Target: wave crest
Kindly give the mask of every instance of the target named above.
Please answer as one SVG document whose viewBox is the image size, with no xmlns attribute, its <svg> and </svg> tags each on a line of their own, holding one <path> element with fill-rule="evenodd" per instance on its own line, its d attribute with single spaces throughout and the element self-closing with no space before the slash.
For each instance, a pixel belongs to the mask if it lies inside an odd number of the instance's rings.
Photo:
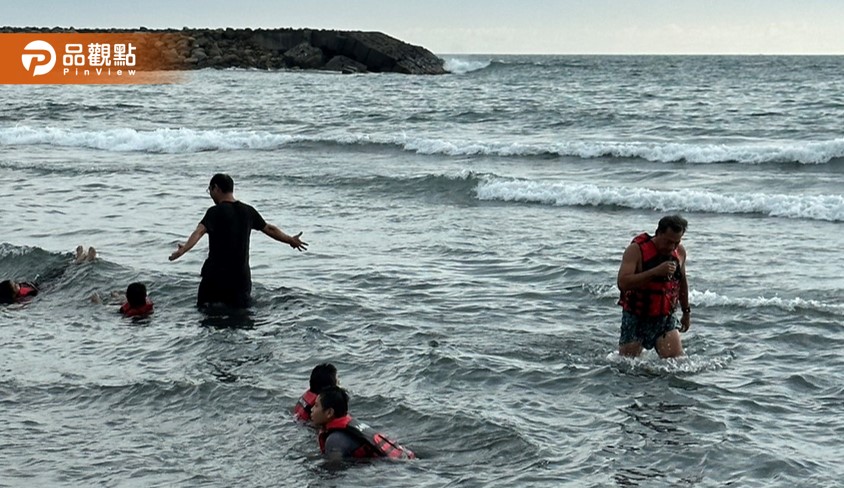
<svg viewBox="0 0 844 488">
<path fill-rule="evenodd" d="M 792 298 L 768 297 L 744 298 L 723 296 L 709 290 L 701 291 L 691 290 L 689 299 L 695 306 L 714 307 L 730 306 L 750 309 L 755 308 L 778 308 L 786 311 L 809 310 L 844 315 L 844 305 L 826 303 L 816 300 L 797 297 Z"/>
<path fill-rule="evenodd" d="M 491 60 L 468 59 L 454 58 L 446 58 L 444 65 L 445 70 L 454 74 L 464 74 L 475 71 L 479 71 L 489 67 L 492 62 Z"/>
<path fill-rule="evenodd" d="M 74 130 L 59 128 L 34 128 L 22 126 L 0 130 L 0 145 L 50 145 L 64 147 L 78 147 L 120 152 L 181 153 L 191 153 L 215 150 L 260 150 L 273 149 L 303 139 L 297 136 L 251 131 L 196 130 L 187 128 L 173 129 L 166 128 L 149 131 L 140 131 L 129 128 L 112 129 L 97 131 Z"/>
<path fill-rule="evenodd" d="M 750 164 L 779 163 L 824 164 L 844 157 L 844 138 L 822 141 L 775 141 L 734 144 L 590 141 L 532 142 L 499 142 L 491 140 L 469 140 L 420 137 L 404 134 L 328 133 L 311 135 L 235 130 L 207 130 L 184 128 L 161 128 L 147 131 L 128 128 L 100 130 L 84 130 L 60 128 L 17 126 L 0 129 L 0 146 L 17 145 L 50 145 L 62 147 L 78 147 L 117 152 L 186 153 L 220 150 L 226 151 L 249 150 L 273 150 L 290 145 L 306 143 L 371 146 L 387 146 L 422 155 L 511 157 L 575 157 L 583 159 L 602 158 L 642 159 L 654 162 L 703 164 L 716 163 L 737 163 Z"/>
<path fill-rule="evenodd" d="M 728 214 L 761 214 L 773 217 L 844 222 L 844 195 L 799 195 L 748 193 L 724 194 L 700 190 L 660 191 L 641 188 L 603 187 L 591 184 L 545 183 L 516 180 L 490 179 L 480 182 L 476 189 L 478 199 L 511 202 L 537 203 L 558 206 L 615 206 L 634 209 L 650 209 L 664 211 L 702 212 Z"/>
</svg>

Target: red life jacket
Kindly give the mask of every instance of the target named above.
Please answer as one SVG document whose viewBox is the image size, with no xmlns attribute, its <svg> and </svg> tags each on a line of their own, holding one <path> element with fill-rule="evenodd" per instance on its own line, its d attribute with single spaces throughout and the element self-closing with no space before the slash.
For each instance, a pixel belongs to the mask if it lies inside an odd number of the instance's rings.
<svg viewBox="0 0 844 488">
<path fill-rule="evenodd" d="M 19 291 L 15 299 L 19 299 L 36 296 L 38 293 L 38 289 L 33 285 L 26 283 L 19 283 Z"/>
<path fill-rule="evenodd" d="M 670 277 L 653 278 L 636 289 L 627 291 L 622 293 L 619 302 L 623 309 L 638 317 L 663 317 L 671 315 L 675 310 L 679 297 L 679 286 L 682 275 L 679 252 L 675 249 L 670 256 L 665 256 L 658 253 L 650 235 L 642 233 L 631 241 L 638 245 L 642 256 L 642 267 L 641 272 L 647 271 L 669 260 L 673 260 L 678 264 L 675 273 Z"/>
<path fill-rule="evenodd" d="M 125 303 L 121 306 L 120 311 L 124 316 L 129 317 L 133 317 L 138 316 L 147 315 L 153 312 L 154 304 L 150 301 L 148 297 L 144 305 L 139 307 L 131 307 L 129 303 Z"/>
<path fill-rule="evenodd" d="M 388 457 L 394 459 L 415 459 L 414 453 L 376 431 L 367 425 L 354 419 L 349 414 L 331 421 L 323 427 L 318 436 L 320 451 L 325 454 L 325 441 L 331 432 L 341 430 L 364 442 L 365 443 L 352 454 L 354 458 Z"/>
<path fill-rule="evenodd" d="M 307 390 L 299 399 L 294 408 L 294 413 L 298 421 L 307 422 L 311 420 L 311 411 L 318 395 L 309 390 Z"/>
</svg>

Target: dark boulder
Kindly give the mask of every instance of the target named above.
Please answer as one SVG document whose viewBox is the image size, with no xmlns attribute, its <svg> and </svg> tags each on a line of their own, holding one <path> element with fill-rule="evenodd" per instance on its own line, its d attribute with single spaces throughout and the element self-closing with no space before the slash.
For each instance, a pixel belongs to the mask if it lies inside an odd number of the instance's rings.
<svg viewBox="0 0 844 488">
<path fill-rule="evenodd" d="M 284 52 L 284 57 L 291 65 L 306 69 L 317 69 L 322 68 L 325 64 L 325 56 L 322 50 L 304 42 Z"/>
<path fill-rule="evenodd" d="M 323 69 L 333 71 L 338 71 L 345 74 L 362 73 L 367 73 L 367 66 L 343 55 L 338 55 L 331 58 L 325 65 Z"/>
</svg>

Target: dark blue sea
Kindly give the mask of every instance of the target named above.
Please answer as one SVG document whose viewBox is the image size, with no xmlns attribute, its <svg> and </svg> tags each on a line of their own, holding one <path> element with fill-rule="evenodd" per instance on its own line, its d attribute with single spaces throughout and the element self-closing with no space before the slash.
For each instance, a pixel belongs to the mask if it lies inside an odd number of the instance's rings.
<svg viewBox="0 0 844 488">
<path fill-rule="evenodd" d="M 0 86 L 0 279 L 49 277 L 37 299 L 0 310 L 0 486 L 239 487 L 310 486 L 449 487 L 838 487 L 844 474 L 844 258 L 844 57 L 443 56 L 453 73 L 445 76 L 347 75 L 320 72 L 198 71 L 173 86 Z M 633 361 L 616 356 L 620 319 L 615 282 L 621 254 L 632 238 L 672 212 L 685 216 L 693 328 L 682 336 L 688 357 L 663 362 L 652 351 Z M 193 306 L 208 240 L 174 263 L 166 258 L 192 231 L 212 203 L 204 189 L 216 171 L 233 175 L 236 197 L 256 207 L 265 219 L 311 244 L 303 254 L 255 232 L 252 239 L 253 307 L 244 314 L 202 313 Z M 332 361 L 352 396 L 351 412 L 418 453 L 418 461 L 362 463 L 331 470 L 320 461 L 314 432 L 293 422 L 290 408 L 305 388 L 313 365 Z M 87 297 L 123 289 L 132 281 L 145 281 L 157 310 L 149 319 L 130 320 Z M 72 250 L 79 244 L 98 248 L 98 260 L 71 265 Z"/>
</svg>

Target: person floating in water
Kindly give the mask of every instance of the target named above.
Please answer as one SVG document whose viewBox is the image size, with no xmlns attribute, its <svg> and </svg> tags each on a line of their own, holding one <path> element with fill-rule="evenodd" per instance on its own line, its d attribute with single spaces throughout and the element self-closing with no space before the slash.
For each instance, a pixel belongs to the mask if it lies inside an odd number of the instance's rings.
<svg viewBox="0 0 844 488">
<path fill-rule="evenodd" d="M 334 461 L 353 458 L 373 458 L 384 457 L 394 459 L 416 459 L 414 453 L 376 431 L 367 425 L 351 417 L 348 412 L 349 397 L 346 391 L 336 386 L 330 386 L 325 388 L 319 393 L 311 411 L 311 419 L 315 426 L 319 427 L 318 439 L 320 451 L 330 460 Z"/>
<path fill-rule="evenodd" d="M 311 373 L 309 381 L 309 388 L 299 399 L 294 407 L 294 412 L 297 420 L 304 422 L 311 422 L 311 412 L 319 393 L 325 388 L 331 386 L 338 386 L 337 371 L 336 367 L 329 363 L 323 363 L 314 367 Z"/>
<path fill-rule="evenodd" d="M 148 296 L 146 286 L 142 283 L 138 282 L 134 282 L 128 285 L 123 302 L 118 311 L 126 317 L 141 317 L 149 315 L 154 312 L 154 304 Z M 103 300 L 97 292 L 90 296 L 92 302 L 102 304 Z M 121 300 L 120 291 L 113 291 L 109 302 Z"/>
<path fill-rule="evenodd" d="M 145 316 L 154 312 L 154 305 L 147 295 L 147 290 L 144 284 L 139 282 L 135 282 L 128 285 L 125 295 L 126 302 L 121 305 L 119 312 L 128 317 Z"/>
<path fill-rule="evenodd" d="M 222 304 L 231 308 L 247 308 L 251 301 L 251 272 L 249 262 L 250 237 L 252 230 L 258 230 L 278 241 L 289 245 L 293 248 L 302 251 L 307 250 L 307 243 L 300 240 L 301 232 L 294 236 L 287 235 L 274 225 L 267 223 L 253 207 L 235 199 L 234 194 L 234 183 L 231 177 L 225 174 L 214 174 L 207 190 L 215 204 L 207 210 L 203 218 L 184 244 L 179 244 L 177 249 L 169 257 L 170 261 L 176 260 L 194 247 L 205 234 L 209 234 L 209 247 L 208 256 L 201 270 L 201 280 L 197 295 L 197 306 L 202 307 L 217 304 Z"/>
<path fill-rule="evenodd" d="M 619 303 L 623 307 L 619 344 L 619 355 L 636 357 L 645 349 L 655 348 L 661 358 L 679 357 L 684 354 L 679 332 L 686 332 L 690 326 L 690 310 L 686 269 L 686 251 L 681 242 L 688 226 L 687 219 L 674 215 L 663 217 L 659 222 L 654 236 L 643 233 L 636 237 L 626 249 L 618 272 L 617 283 L 621 296 Z M 678 323 L 675 312 L 679 302 L 683 315 Z"/>
<path fill-rule="evenodd" d="M 0 283 L 0 304 L 6 304 L 17 303 L 36 296 L 38 294 L 39 290 L 35 283 L 19 282 L 12 280 L 5 280 Z"/>
<path fill-rule="evenodd" d="M 82 245 L 77 246 L 74 261 L 76 264 L 80 264 L 84 262 L 92 262 L 96 259 L 97 253 L 95 247 L 90 247 L 86 252 Z"/>
<path fill-rule="evenodd" d="M 24 301 L 38 295 L 41 289 L 39 276 L 33 280 L 26 282 L 20 282 L 10 279 L 0 282 L 0 304 L 9 304 Z M 76 253 L 73 262 L 77 264 L 96 260 L 96 250 L 92 246 L 86 251 L 81 245 L 76 248 Z M 44 278 L 48 280 L 59 275 L 64 269 L 59 270 L 53 270 L 49 277 Z"/>
</svg>

